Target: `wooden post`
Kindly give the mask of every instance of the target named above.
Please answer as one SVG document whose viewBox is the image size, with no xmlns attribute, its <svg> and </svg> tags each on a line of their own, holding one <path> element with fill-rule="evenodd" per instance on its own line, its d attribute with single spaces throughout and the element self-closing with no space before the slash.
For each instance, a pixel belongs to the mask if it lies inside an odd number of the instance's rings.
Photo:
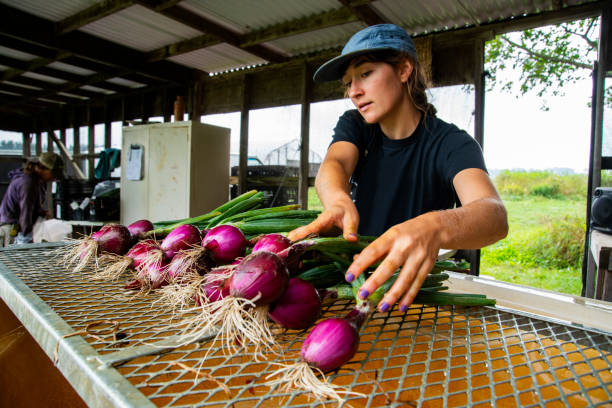
<svg viewBox="0 0 612 408">
<path fill-rule="evenodd" d="M 484 116 L 485 102 L 486 80 L 486 74 L 484 71 L 484 40 L 476 39 L 475 42 L 474 80 L 475 84 L 475 100 L 474 137 L 483 149 L 484 147 Z"/>
<path fill-rule="evenodd" d="M 301 124 L 300 161 L 299 184 L 298 198 L 302 209 L 308 209 L 309 171 L 310 166 L 309 161 L 309 137 L 310 115 L 310 97 L 312 86 L 312 80 L 310 76 L 310 71 L 307 63 L 304 63 L 302 69 L 303 74 L 301 92 Z"/>
<path fill-rule="evenodd" d="M 53 141 L 54 137 L 53 139 L 54 131 L 52 130 L 48 130 L 47 133 L 47 151 L 50 152 L 54 152 Z"/>
<path fill-rule="evenodd" d="M 105 149 L 107 149 L 111 147 L 112 141 L 112 125 L 110 117 L 110 115 L 108 107 L 108 103 L 105 103 L 104 108 L 104 117 L 105 115 L 104 129 L 105 133 L 104 144 Z"/>
<path fill-rule="evenodd" d="M 475 43 L 474 77 L 475 93 L 475 99 L 474 138 L 484 150 L 484 117 L 486 82 L 486 74 L 484 71 L 484 40 L 476 38 Z M 479 249 L 467 251 L 470 264 L 470 275 L 479 275 L 481 251 Z"/>
<path fill-rule="evenodd" d="M 40 155 L 42 152 L 42 133 L 39 131 L 37 131 L 36 134 L 36 156 L 40 156 Z"/>
<path fill-rule="evenodd" d="M 249 75 L 245 75 L 243 81 L 243 91 L 241 105 L 241 118 L 239 155 L 238 190 L 238 194 L 241 194 L 247 191 L 247 176 L 248 154 L 249 115 L 250 95 L 250 83 L 251 79 Z"/>
<path fill-rule="evenodd" d="M 90 180 L 94 178 L 94 163 L 95 157 L 94 159 L 95 151 L 95 127 L 92 119 L 91 108 L 90 104 L 87 109 L 88 138 L 88 171 L 87 175 Z"/>
<path fill-rule="evenodd" d="M 78 167 L 82 170 L 81 166 L 80 155 L 80 130 L 78 116 L 76 111 L 73 111 L 73 157 Z"/>
<path fill-rule="evenodd" d="M 586 297 L 593 298 L 595 294 L 595 284 L 596 274 L 593 256 L 589 255 L 591 229 L 590 225 L 592 198 L 595 189 L 601 185 L 603 133 L 604 101 L 604 88 L 607 71 L 612 70 L 612 45 L 609 37 L 612 32 L 612 8 L 608 7 L 601 12 L 598 60 L 595 64 L 593 72 L 593 84 L 591 108 L 591 146 L 588 179 L 587 193 L 585 247 L 583 255 L 582 276 L 582 288 L 581 295 Z"/>
<path fill-rule="evenodd" d="M 164 123 L 168 123 L 171 122 L 171 118 L 172 112 L 171 104 L 168 98 L 168 89 L 167 87 L 163 89 L 162 102 L 162 114 Z"/>
<path fill-rule="evenodd" d="M 24 158 L 28 159 L 31 155 L 31 134 L 28 132 L 23 132 L 22 134 L 23 154 Z"/>
</svg>

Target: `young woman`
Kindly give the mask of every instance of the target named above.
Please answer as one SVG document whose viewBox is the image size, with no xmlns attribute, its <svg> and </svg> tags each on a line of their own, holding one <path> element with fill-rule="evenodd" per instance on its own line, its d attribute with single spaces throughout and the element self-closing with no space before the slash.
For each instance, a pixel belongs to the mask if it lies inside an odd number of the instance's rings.
<svg viewBox="0 0 612 408">
<path fill-rule="evenodd" d="M 379 236 L 354 261 L 347 271 L 346 278 L 349 283 L 375 262 L 382 261 L 360 289 L 359 295 L 365 299 L 401 267 L 400 275 L 377 308 L 384 313 L 397 302 L 403 312 L 410 305 L 432 267 L 440 249 L 476 249 L 493 243 L 506 236 L 508 228 L 505 208 L 487 173 L 480 145 L 464 131 L 437 118 L 435 110 L 427 101 L 425 79 L 417 59 L 416 48 L 407 33 L 397 25 L 383 24 L 368 27 L 357 33 L 348 41 L 340 55 L 321 66 L 314 75 L 314 81 L 342 80 L 347 94 L 357 109 L 345 112 L 337 123 L 331 144 L 317 176 L 315 186 L 325 210 L 314 222 L 290 233 L 289 238 L 296 241 L 310 234 L 326 233 L 339 228 L 346 240 L 357 240 L 357 234 Z"/>
<path fill-rule="evenodd" d="M 46 193 L 47 183 L 61 177 L 64 167 L 62 158 L 57 154 L 50 152 L 44 152 L 37 160 L 29 160 L 22 169 L 15 170 L 9 173 L 10 183 L 0 205 L 0 246 L 6 246 L 12 243 L 19 244 L 32 243 L 32 227 L 40 215 L 44 217 L 49 214 L 44 205 Z"/>
</svg>

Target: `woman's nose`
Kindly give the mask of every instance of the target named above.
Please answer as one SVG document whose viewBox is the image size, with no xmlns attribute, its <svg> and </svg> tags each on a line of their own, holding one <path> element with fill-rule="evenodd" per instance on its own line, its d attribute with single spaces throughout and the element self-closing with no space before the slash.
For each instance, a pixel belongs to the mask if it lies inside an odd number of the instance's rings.
<svg viewBox="0 0 612 408">
<path fill-rule="evenodd" d="M 349 97 L 352 98 L 356 97 L 362 94 L 362 90 L 357 81 L 352 81 L 349 89 L 348 92 Z"/>
</svg>

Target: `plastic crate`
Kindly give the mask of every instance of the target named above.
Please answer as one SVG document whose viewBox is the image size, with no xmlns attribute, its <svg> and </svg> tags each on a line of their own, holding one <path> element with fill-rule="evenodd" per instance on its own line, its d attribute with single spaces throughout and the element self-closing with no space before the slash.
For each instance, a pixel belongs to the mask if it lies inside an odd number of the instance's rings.
<svg viewBox="0 0 612 408">
<path fill-rule="evenodd" d="M 247 185 L 247 190 L 257 190 L 263 193 L 264 199 L 262 207 L 274 207 L 278 206 L 298 203 L 298 186 L 271 186 Z M 231 185 L 230 189 L 231 199 L 237 197 L 238 187 L 237 185 Z"/>
</svg>

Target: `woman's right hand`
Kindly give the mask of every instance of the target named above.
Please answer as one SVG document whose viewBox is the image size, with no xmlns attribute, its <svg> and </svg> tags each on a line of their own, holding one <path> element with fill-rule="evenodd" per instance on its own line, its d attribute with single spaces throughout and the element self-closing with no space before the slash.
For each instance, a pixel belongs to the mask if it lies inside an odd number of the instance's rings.
<svg viewBox="0 0 612 408">
<path fill-rule="evenodd" d="M 312 235 L 325 235 L 331 233 L 336 228 L 341 230 L 344 238 L 348 241 L 358 241 L 357 230 L 359 222 L 359 216 L 356 208 L 353 202 L 347 194 L 345 197 L 339 197 L 312 222 L 306 226 L 300 227 L 292 231 L 288 234 L 288 238 L 292 241 L 297 241 Z"/>
</svg>

